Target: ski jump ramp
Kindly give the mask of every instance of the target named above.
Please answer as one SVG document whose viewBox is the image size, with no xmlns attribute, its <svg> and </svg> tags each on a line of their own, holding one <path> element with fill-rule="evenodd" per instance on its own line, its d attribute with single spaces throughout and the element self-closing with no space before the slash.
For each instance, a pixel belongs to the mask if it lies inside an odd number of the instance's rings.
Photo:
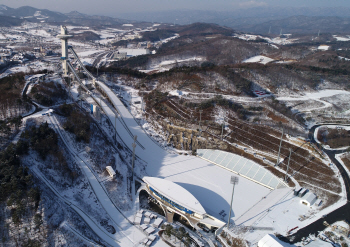
<svg viewBox="0 0 350 247">
<path fill-rule="evenodd" d="M 197 198 L 208 214 L 209 214 L 220 220 L 227 221 L 229 213 L 232 190 L 230 179 L 233 173 L 223 168 L 195 156 L 188 156 L 171 153 L 165 150 L 146 134 L 144 130 L 140 127 L 132 115 L 116 95 L 109 87 L 92 76 L 81 63 L 79 58 L 71 47 L 69 47 L 80 64 L 87 74 L 104 93 L 108 98 L 120 115 L 118 118 L 117 130 L 118 134 L 123 140 L 126 145 L 131 145 L 134 141 L 133 137 L 137 135 L 136 155 L 147 163 L 146 171 L 142 171 L 136 164 L 135 168 L 135 172 L 139 177 L 148 176 L 157 177 L 172 181 L 178 184 L 184 188 Z M 231 219 L 234 221 L 246 213 L 246 209 L 254 207 L 257 203 L 261 207 L 261 199 L 269 194 L 271 190 L 241 176 L 239 184 L 235 186 L 235 194 L 233 200 Z M 105 103 L 102 101 L 98 102 L 112 123 L 115 123 L 115 112 Z M 285 196 L 285 193 L 272 193 L 277 195 L 281 195 L 281 198 L 274 198 L 277 202 Z M 264 210 L 263 207 L 258 210 Z"/>
</svg>

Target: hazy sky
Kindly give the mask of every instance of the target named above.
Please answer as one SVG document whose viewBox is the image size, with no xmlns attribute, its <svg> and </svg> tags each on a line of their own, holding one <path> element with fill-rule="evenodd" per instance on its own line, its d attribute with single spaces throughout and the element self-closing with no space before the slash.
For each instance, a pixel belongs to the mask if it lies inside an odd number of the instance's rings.
<svg viewBox="0 0 350 247">
<path fill-rule="evenodd" d="M 65 13 L 76 10 L 82 13 L 115 16 L 119 13 L 124 13 L 148 11 L 170 10 L 183 9 L 212 10 L 222 11 L 223 10 L 231 10 L 241 8 L 264 6 L 282 6 L 305 7 L 350 7 L 350 0 L 0 0 L 0 3 L 15 8 L 22 6 L 32 6 L 38 8 L 53 10 Z"/>
</svg>

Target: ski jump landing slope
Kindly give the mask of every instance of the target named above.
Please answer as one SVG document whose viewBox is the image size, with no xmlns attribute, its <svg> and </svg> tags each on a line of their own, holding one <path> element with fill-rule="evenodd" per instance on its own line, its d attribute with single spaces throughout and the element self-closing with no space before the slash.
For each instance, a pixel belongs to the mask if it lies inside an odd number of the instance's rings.
<svg viewBox="0 0 350 247">
<path fill-rule="evenodd" d="M 102 82 L 96 81 L 109 97 L 113 104 L 120 114 L 117 124 L 117 131 L 126 144 L 130 147 L 133 142 L 133 136 L 137 135 L 138 144 L 136 147 L 136 153 L 139 157 L 147 162 L 146 175 L 152 176 L 166 179 L 176 183 L 188 190 L 202 205 L 207 213 L 215 217 L 226 221 L 228 216 L 232 190 L 232 186 L 230 183 L 230 177 L 234 174 L 226 170 L 197 157 L 174 154 L 168 152 L 156 144 L 144 131 L 138 124 L 128 110 L 114 93 Z M 240 177 L 239 183 L 235 188 L 235 193 L 233 203 L 232 219 L 234 220 L 243 214 L 246 210 L 254 205 L 270 192 L 269 188 L 264 187 L 242 177 Z M 111 109 L 103 102 L 101 102 L 103 108 L 113 124 L 115 121 L 115 116 Z M 136 174 L 140 175 L 140 171 L 136 165 L 135 170 Z M 224 210 L 224 218 L 219 213 Z M 123 120 L 126 124 L 121 124 Z"/>
</svg>

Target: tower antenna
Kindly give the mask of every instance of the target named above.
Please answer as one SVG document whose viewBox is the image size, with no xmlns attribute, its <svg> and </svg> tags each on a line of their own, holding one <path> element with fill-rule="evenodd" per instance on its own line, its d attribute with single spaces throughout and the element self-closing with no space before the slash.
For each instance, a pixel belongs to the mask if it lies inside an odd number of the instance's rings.
<svg viewBox="0 0 350 247">
<path fill-rule="evenodd" d="M 68 75 L 68 68 L 67 64 L 68 54 L 68 39 L 72 37 L 73 37 L 73 35 L 69 35 L 66 26 L 61 26 L 61 34 L 56 36 L 60 39 L 61 39 L 62 47 L 62 53 L 61 57 L 62 63 L 63 74 L 66 78 Z"/>
</svg>

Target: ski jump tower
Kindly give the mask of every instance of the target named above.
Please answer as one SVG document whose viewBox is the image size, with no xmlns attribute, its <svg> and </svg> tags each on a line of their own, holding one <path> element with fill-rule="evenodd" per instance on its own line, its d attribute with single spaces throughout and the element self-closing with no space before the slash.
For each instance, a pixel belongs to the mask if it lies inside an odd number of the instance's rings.
<svg viewBox="0 0 350 247">
<path fill-rule="evenodd" d="M 65 77 L 68 76 L 68 68 L 67 64 L 68 54 L 68 39 L 72 37 L 73 37 L 73 35 L 69 35 L 66 27 L 65 26 L 61 26 L 61 34 L 56 36 L 60 39 L 61 39 L 62 43 L 62 57 L 61 55 L 62 64 L 63 74 Z"/>
</svg>

